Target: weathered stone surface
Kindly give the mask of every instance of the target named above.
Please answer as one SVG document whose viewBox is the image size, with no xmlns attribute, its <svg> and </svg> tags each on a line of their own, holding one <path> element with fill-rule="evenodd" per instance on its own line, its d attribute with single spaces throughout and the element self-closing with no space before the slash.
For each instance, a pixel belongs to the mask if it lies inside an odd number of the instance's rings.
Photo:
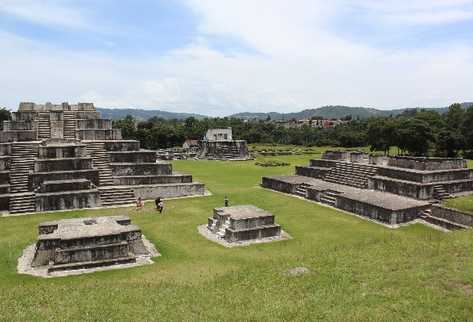
<svg viewBox="0 0 473 322">
<path fill-rule="evenodd" d="M 208 228 L 212 233 L 217 235 L 224 239 L 229 243 L 257 239 L 262 239 L 272 237 L 277 237 L 281 235 L 281 227 L 275 223 L 273 214 L 251 205 L 243 205 L 241 206 L 235 206 L 219 208 L 214 208 L 214 212 L 213 217 L 208 217 Z"/>
<path fill-rule="evenodd" d="M 79 269 L 87 269 L 106 266 L 113 266 L 126 263 L 133 263 L 141 259 L 159 255 L 154 247 L 143 237 L 139 228 L 131 223 L 130 219 L 126 216 L 114 216 L 110 217 L 103 217 L 68 219 L 41 223 L 38 228 L 39 235 L 34 250 L 34 254 L 24 254 L 19 260 L 19 272 L 46 277 L 58 271 L 66 271 L 70 272 Z"/>
</svg>

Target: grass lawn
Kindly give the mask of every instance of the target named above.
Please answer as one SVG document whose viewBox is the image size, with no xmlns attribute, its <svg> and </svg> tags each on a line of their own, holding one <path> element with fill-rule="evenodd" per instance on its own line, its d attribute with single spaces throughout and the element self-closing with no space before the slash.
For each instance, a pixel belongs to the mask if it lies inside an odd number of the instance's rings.
<svg viewBox="0 0 473 322">
<path fill-rule="evenodd" d="M 459 209 L 457 210 L 468 212 L 472 214 L 473 216 L 473 196 L 461 196 L 463 197 L 451 198 L 453 199 L 448 199 L 444 202 L 445 206 L 452 208 Z"/>
<path fill-rule="evenodd" d="M 174 163 L 176 170 L 193 174 L 196 180 L 204 182 L 213 196 L 166 201 L 165 216 L 155 215 L 150 202 L 141 213 L 125 208 L 0 218 L 0 321 L 285 321 L 311 321 L 316 320 L 339 321 L 465 321 L 473 319 L 473 236 L 471 230 L 445 234 L 420 225 L 412 225 L 394 231 L 320 205 L 260 188 L 259 183 L 262 175 L 293 173 L 294 164 L 307 164 L 310 155 L 271 158 L 291 163 L 288 167 L 267 168 L 255 166 L 254 162 L 178 161 Z M 16 274 L 16 262 L 24 247 L 35 241 L 38 222 L 54 219 L 100 215 L 129 214 L 162 254 L 153 265 L 60 278 L 44 279 Z M 274 213 L 277 221 L 294 239 L 286 241 L 228 249 L 208 241 L 197 233 L 197 226 L 206 222 L 213 208 L 223 204 L 224 194 L 228 194 L 231 204 L 253 204 Z M 298 266 L 308 267 L 311 273 L 298 277 L 290 277 L 283 274 L 289 269 Z"/>
</svg>

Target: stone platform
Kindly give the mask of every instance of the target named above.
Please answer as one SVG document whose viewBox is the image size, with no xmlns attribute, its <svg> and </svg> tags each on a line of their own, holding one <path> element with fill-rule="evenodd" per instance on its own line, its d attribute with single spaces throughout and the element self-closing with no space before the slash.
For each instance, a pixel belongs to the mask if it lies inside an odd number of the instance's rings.
<svg viewBox="0 0 473 322">
<path fill-rule="evenodd" d="M 58 275 L 66 275 L 76 272 L 88 272 L 97 269 L 122 267 L 120 265 L 134 266 L 152 263 L 151 258 L 159 255 L 153 245 L 142 236 L 141 231 L 136 225 L 131 224 L 131 220 L 126 216 L 112 216 L 110 217 L 102 217 L 67 219 L 41 223 L 38 227 L 38 241 L 26 249 L 19 260 L 18 269 L 19 273 L 48 277 Z"/>
<path fill-rule="evenodd" d="M 359 188 L 325 181 L 324 180 L 296 175 L 297 176 L 277 176 L 263 177 L 262 186 L 270 189 L 292 194 L 299 195 L 308 199 L 316 201 L 389 225 L 394 226 L 419 218 L 423 211 L 430 207 L 430 203 L 409 198 L 385 192 Z"/>
<path fill-rule="evenodd" d="M 266 242 L 290 238 L 286 233 L 282 231 L 280 225 L 276 224 L 274 215 L 266 211 L 251 205 L 241 205 L 229 207 L 214 208 L 213 216 L 208 218 L 208 225 L 199 226 L 198 231 L 207 238 L 217 242 L 227 247 L 238 246 L 244 246 L 253 243 L 257 243 Z"/>
</svg>

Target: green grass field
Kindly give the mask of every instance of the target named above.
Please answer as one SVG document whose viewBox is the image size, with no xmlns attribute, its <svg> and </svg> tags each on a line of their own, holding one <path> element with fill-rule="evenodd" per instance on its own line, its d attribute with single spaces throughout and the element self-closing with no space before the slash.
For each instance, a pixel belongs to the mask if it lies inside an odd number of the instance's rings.
<svg viewBox="0 0 473 322">
<path fill-rule="evenodd" d="M 458 209 L 465 212 L 470 213 L 473 217 L 473 196 L 463 196 L 455 198 L 449 199 L 448 199 L 444 202 L 445 206 L 452 208 Z"/>
<path fill-rule="evenodd" d="M 286 167 L 266 168 L 255 166 L 254 162 L 178 161 L 174 163 L 175 170 L 194 174 L 195 180 L 204 182 L 213 196 L 166 201 L 165 216 L 156 215 L 150 202 L 141 213 L 126 208 L 72 212 L 0 218 L 0 321 L 311 321 L 315 320 L 338 321 L 468 321 L 473 319 L 473 232 L 465 231 L 445 234 L 421 225 L 413 225 L 393 230 L 320 205 L 260 188 L 260 178 L 264 175 L 293 173 L 294 164 L 305 164 L 313 155 L 274 157 L 292 164 Z M 129 214 L 162 254 L 153 265 L 60 278 L 44 279 L 16 274 L 16 262 L 24 247 L 36 240 L 37 223 L 53 219 L 100 215 Z M 206 222 L 213 208 L 222 205 L 225 193 L 233 204 L 253 204 L 274 213 L 279 224 L 292 235 L 293 240 L 228 249 L 208 241 L 197 233 L 197 226 Z M 283 274 L 289 269 L 298 266 L 308 267 L 311 273 L 298 277 L 290 277 Z"/>
</svg>

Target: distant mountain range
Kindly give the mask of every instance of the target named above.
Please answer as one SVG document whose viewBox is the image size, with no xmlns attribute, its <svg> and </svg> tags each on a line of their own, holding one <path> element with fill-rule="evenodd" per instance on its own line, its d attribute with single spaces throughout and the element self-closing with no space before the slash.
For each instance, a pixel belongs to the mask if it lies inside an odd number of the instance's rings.
<svg viewBox="0 0 473 322">
<path fill-rule="evenodd" d="M 372 117 L 385 117 L 398 115 L 406 111 L 413 110 L 413 108 L 382 110 L 373 108 L 359 107 L 354 107 L 335 105 L 337 106 L 326 106 L 310 109 L 306 109 L 300 112 L 284 113 L 273 112 L 261 113 L 257 113 L 247 112 L 230 115 L 228 117 L 252 120 L 266 120 L 269 116 L 271 120 L 307 119 L 316 116 L 335 119 L 342 118 L 351 115 L 353 119 L 364 119 Z M 205 115 L 190 113 L 177 113 L 158 110 L 139 109 L 129 108 L 124 109 L 116 108 L 97 108 L 104 118 L 117 119 L 123 118 L 129 115 L 141 120 L 146 120 L 152 117 L 159 117 L 165 119 L 185 119 L 189 117 L 194 117 L 198 119 L 209 118 Z M 417 108 L 437 111 L 443 113 L 447 111 L 448 107 L 440 108 Z M 473 102 L 460 103 L 465 108 L 473 106 Z"/>
<path fill-rule="evenodd" d="M 170 112 L 159 110 L 137 109 L 133 108 L 97 108 L 97 111 L 100 112 L 103 118 L 112 119 L 120 119 L 126 117 L 127 115 L 131 115 L 135 118 L 141 120 L 146 120 L 152 117 L 157 117 L 169 120 L 172 119 L 185 119 L 189 117 L 194 117 L 200 119 L 208 118 L 208 116 L 198 114 L 188 113 L 178 113 Z"/>
<path fill-rule="evenodd" d="M 372 117 L 382 117 L 395 116 L 409 110 L 414 110 L 415 108 L 392 109 L 388 110 L 382 110 L 373 108 L 359 107 L 354 107 L 335 105 L 337 106 L 327 106 L 311 109 L 306 109 L 302 111 L 291 113 L 279 113 L 275 112 L 261 113 L 253 113 L 249 112 L 233 114 L 229 117 L 244 119 L 249 119 L 264 120 L 268 118 L 268 116 L 273 120 L 307 119 L 316 116 L 322 117 L 328 119 L 328 118 L 337 119 L 351 115 L 353 119 L 364 119 Z M 417 110 L 424 109 L 437 111 L 443 113 L 447 111 L 449 107 L 444 107 L 440 108 L 416 108 Z M 461 103 L 464 108 L 473 106 L 473 102 L 469 102 L 467 103 Z"/>
</svg>

